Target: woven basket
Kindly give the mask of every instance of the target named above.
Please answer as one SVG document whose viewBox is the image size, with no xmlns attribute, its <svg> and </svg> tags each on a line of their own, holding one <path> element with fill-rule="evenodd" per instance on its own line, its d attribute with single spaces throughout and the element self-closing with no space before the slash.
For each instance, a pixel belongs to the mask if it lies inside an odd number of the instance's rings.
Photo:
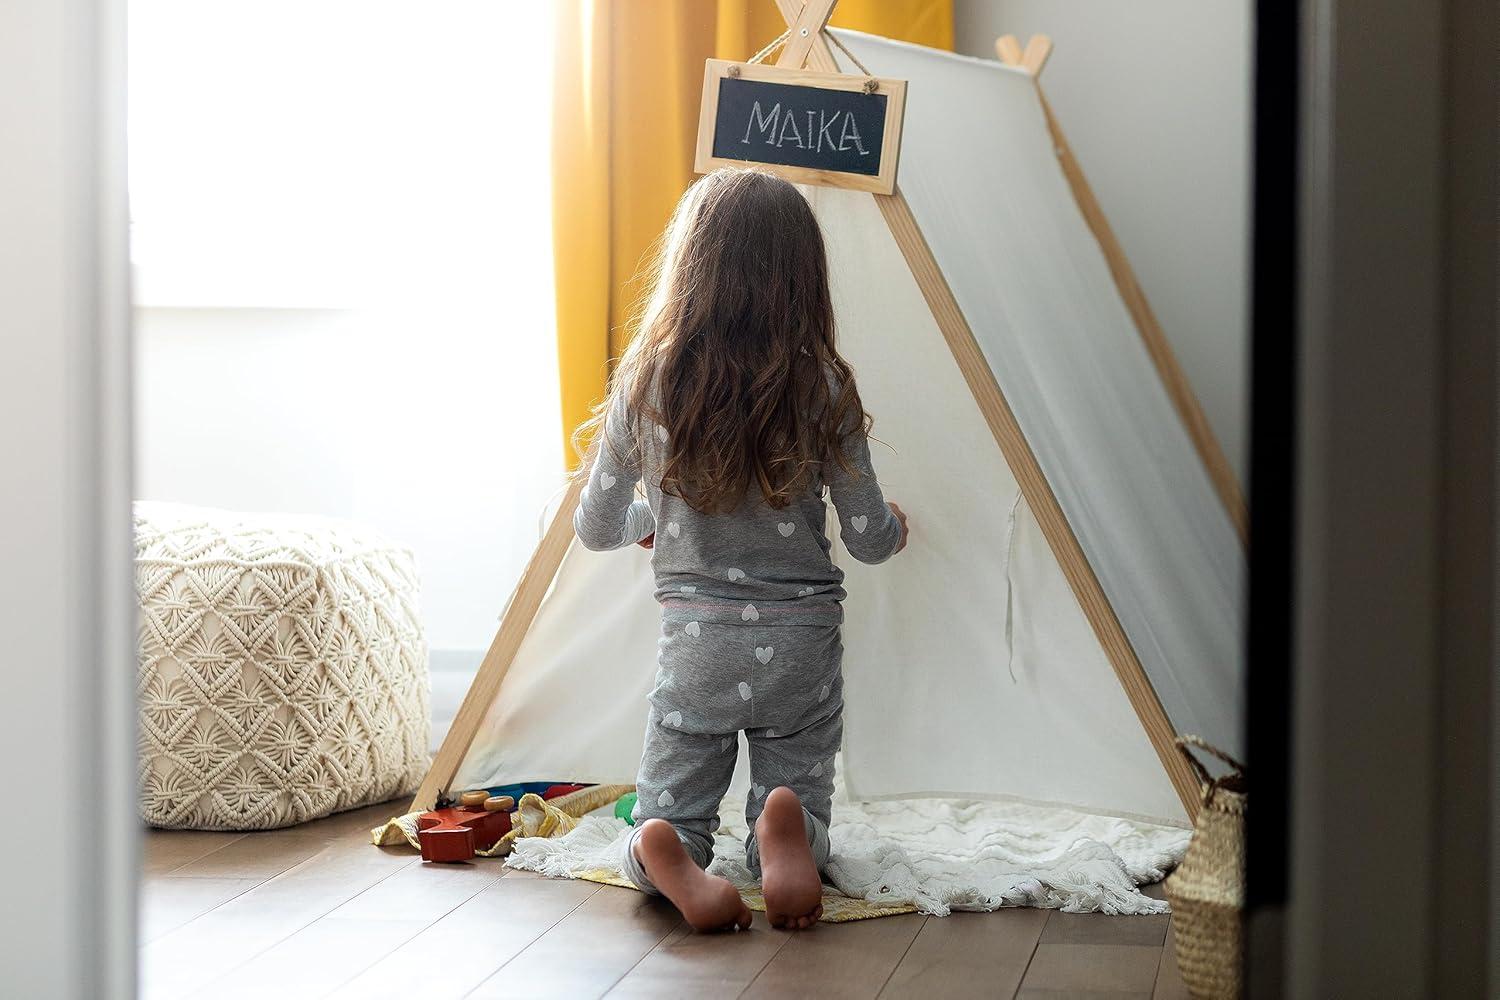
<svg viewBox="0 0 1500 1000">
<path fill-rule="evenodd" d="M 1177 746 L 1203 782 L 1202 804 L 1184 860 L 1163 886 L 1173 909 L 1172 922 L 1176 955 L 1183 982 L 1193 998 L 1235 998 L 1242 994 L 1243 912 L 1245 896 L 1245 833 L 1246 783 L 1244 767 L 1232 757 L 1195 736 L 1178 737 Z M 1221 760 L 1232 770 L 1215 779 L 1194 754 L 1195 747 Z"/>
</svg>

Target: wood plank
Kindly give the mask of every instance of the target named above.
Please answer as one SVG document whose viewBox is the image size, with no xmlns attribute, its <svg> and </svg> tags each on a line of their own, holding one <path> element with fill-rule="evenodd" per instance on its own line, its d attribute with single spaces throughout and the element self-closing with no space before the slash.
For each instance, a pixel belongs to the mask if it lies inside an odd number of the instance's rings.
<svg viewBox="0 0 1500 1000">
<path fill-rule="evenodd" d="M 1157 947 L 1106 945 L 1039 944 L 1023 980 L 1020 997 L 1065 991 L 1078 994 L 1095 993 L 1149 998 L 1154 987 L 1161 949 Z"/>
<path fill-rule="evenodd" d="M 398 813 L 400 805 L 382 803 L 350 810 L 314 821 L 277 830 L 238 832 L 147 830 L 144 836 L 146 875 L 170 874 L 174 876 L 218 878 L 231 877 L 269 877 L 287 869 L 316 853 L 315 847 L 345 840 L 367 843 L 369 829 Z M 281 864 L 288 856 L 292 859 L 290 864 Z"/>
<path fill-rule="evenodd" d="M 741 997 L 814 997 L 830 1000 L 873 997 L 879 993 L 927 921 L 926 915 L 911 914 L 839 924 L 821 924 L 810 931 L 793 933 Z"/>
<path fill-rule="evenodd" d="M 328 847 L 337 845 L 369 846 L 369 829 L 392 817 L 401 806 L 385 803 L 349 811 L 307 823 L 272 831 L 237 834 L 223 846 L 171 871 L 176 877 L 270 877 L 306 860 Z M 148 836 L 148 843 L 161 833 L 153 833 Z"/>
<path fill-rule="evenodd" d="M 1182 979 L 1176 958 L 1174 937 L 1169 929 L 1164 945 L 1153 992 L 1153 1000 L 1189 1000 L 1190 995 Z"/>
<path fill-rule="evenodd" d="M 437 997 L 523 992 L 545 995 L 733 995 L 749 984 L 749 995 L 871 996 L 913 996 L 1009 995 L 1020 981 L 1024 995 L 1041 988 L 1077 995 L 1134 995 L 1141 980 L 1128 960 L 1143 950 L 1157 954 L 1150 983 L 1164 997 L 1180 997 L 1180 977 L 1161 948 L 1052 943 L 1062 938 L 1101 937 L 1091 924 L 1086 934 L 1067 926 L 1072 915 L 1020 910 L 929 919 L 914 916 L 819 927 L 806 935 L 767 929 L 761 914 L 751 932 L 729 935 L 691 935 L 667 903 L 626 890 L 508 870 L 489 860 L 463 866 L 423 866 L 402 849 L 377 849 L 344 835 L 295 869 L 213 906 L 218 895 L 233 892 L 240 883 L 232 879 L 161 877 L 147 880 L 147 899 L 168 900 L 175 891 L 186 896 L 160 905 L 210 909 L 145 948 L 145 997 L 322 995 L 330 991 L 347 999 L 413 994 Z M 1043 966 L 1033 982 L 1021 977 L 1039 937 Z M 1158 922 L 1151 918 L 1100 918 L 1097 926 L 1139 927 Z M 1048 969 L 1046 948 L 1057 958 L 1078 968 Z M 1062 916 L 1061 930 L 1042 928 Z"/>
<path fill-rule="evenodd" d="M 457 773 L 502 683 L 574 536 L 573 519 L 584 484 L 583 475 L 573 477 L 543 538 L 525 568 L 503 616 L 500 627 L 483 660 L 468 692 L 408 811 L 430 810 Z"/>
<path fill-rule="evenodd" d="M 1150 1000 L 1150 995 L 1131 991 L 1103 990 L 1022 990 L 1016 996 L 1015 1000 Z"/>
<path fill-rule="evenodd" d="M 230 968 L 246 962 L 400 869 L 419 863 L 410 852 L 367 848 L 322 853 L 213 909 L 143 948 L 141 963 L 145 996 L 157 998 L 183 997 L 202 987 Z"/>
<path fill-rule="evenodd" d="M 680 914 L 663 898 L 612 886 L 602 886 L 589 899 L 530 944 L 527 948 L 485 981 L 470 996 L 513 998 L 517 993 L 577 998 L 603 996 L 655 947 L 681 924 Z"/>
<path fill-rule="evenodd" d="M 315 922 L 217 978 L 192 995 L 200 1000 L 261 1000 L 269 996 L 298 997 L 321 997 L 340 986 L 422 931 L 429 924 L 421 919 L 379 920 L 374 921 L 326 917 Z"/>
<path fill-rule="evenodd" d="M 506 870 L 501 859 L 476 859 L 471 863 L 455 864 L 421 863 L 404 868 L 361 893 L 331 912 L 326 919 L 397 920 L 420 920 L 425 925 L 435 922 L 501 878 Z"/>
<path fill-rule="evenodd" d="M 646 956 L 609 992 L 608 997 L 719 996 L 736 996 L 750 984 L 794 935 L 770 928 L 763 913 L 756 912 L 750 931 L 721 934 L 700 934 L 683 924 Z"/>
<path fill-rule="evenodd" d="M 246 835 L 219 849 L 178 868 L 171 873 L 175 877 L 238 878 L 255 878 L 266 880 L 292 868 L 329 849 L 329 839 L 323 836 L 292 830 Z"/>
<path fill-rule="evenodd" d="M 138 943 L 150 943 L 262 883 L 259 878 L 177 878 L 170 876 L 147 877 L 140 892 Z"/>
<path fill-rule="evenodd" d="M 1013 909 L 987 913 L 955 913 L 948 917 L 928 919 L 880 994 L 882 1000 L 981 997 L 1010 997 L 1019 988 L 1032 955 L 1049 917 L 1048 911 L 1035 909 Z"/>
<path fill-rule="evenodd" d="M 1161 947 L 1165 939 L 1169 916 L 1165 914 L 1114 916 L 1098 913 L 1073 913 L 1053 912 L 1041 940 L 1041 944 L 1089 944 L 1134 945 Z"/>
<path fill-rule="evenodd" d="M 404 794 L 394 799 L 343 812 L 297 828 L 318 831 L 326 830 L 330 839 L 348 834 L 358 834 L 361 842 L 368 845 L 368 832 L 390 819 L 405 813 L 407 800 Z"/>
<path fill-rule="evenodd" d="M 508 869 L 507 874 L 347 982 L 331 995 L 339 1000 L 366 1000 L 378 996 L 419 996 L 431 1000 L 464 997 L 598 891 L 598 884 L 571 880 L 516 877 L 519 873 Z M 521 975 L 540 979 L 544 970 L 516 970 L 512 983 L 522 982 Z M 530 995 L 518 986 L 514 995 Z"/>
<path fill-rule="evenodd" d="M 183 866 L 221 849 L 243 836 L 240 832 L 174 831 L 148 829 L 143 836 L 144 847 L 143 872 L 147 876 L 170 873 Z"/>
</svg>

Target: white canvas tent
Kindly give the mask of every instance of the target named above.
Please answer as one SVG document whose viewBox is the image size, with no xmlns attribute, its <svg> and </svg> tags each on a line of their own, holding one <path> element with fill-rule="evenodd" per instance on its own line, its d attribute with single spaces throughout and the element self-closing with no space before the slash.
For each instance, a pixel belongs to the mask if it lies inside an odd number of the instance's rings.
<svg viewBox="0 0 1500 1000">
<path fill-rule="evenodd" d="M 913 544 L 889 564 L 869 568 L 834 551 L 847 576 L 845 786 L 851 797 L 1007 797 L 1180 822 L 1193 808 L 1196 785 L 1170 745 L 1175 732 L 1195 732 L 1238 755 L 1242 678 L 1243 509 L 1202 420 L 1028 70 L 840 31 L 839 38 L 874 74 L 909 80 L 898 194 L 894 199 L 830 188 L 805 188 L 826 233 L 841 345 L 875 421 L 875 458 L 884 488 L 911 513 Z M 428 809 L 441 792 L 534 780 L 631 783 L 640 751 L 659 628 L 648 551 L 591 553 L 571 541 L 576 486 L 566 497 L 508 608 L 502 628 L 414 806 Z M 809 58 L 813 68 L 831 68 L 828 47 L 815 39 Z"/>
</svg>

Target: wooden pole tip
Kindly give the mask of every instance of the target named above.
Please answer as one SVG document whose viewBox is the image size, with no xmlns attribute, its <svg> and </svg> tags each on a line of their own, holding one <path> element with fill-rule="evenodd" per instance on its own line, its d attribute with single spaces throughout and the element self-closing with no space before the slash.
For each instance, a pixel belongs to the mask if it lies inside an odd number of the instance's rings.
<svg viewBox="0 0 1500 1000">
<path fill-rule="evenodd" d="M 1034 76 L 1038 76 L 1050 55 L 1053 47 L 1052 41 L 1048 35 L 1037 34 L 1031 37 L 1028 41 L 1020 61 L 1021 67 Z"/>
<path fill-rule="evenodd" d="M 1008 34 L 998 38 L 995 44 L 997 55 L 1001 61 L 1007 65 L 1014 66 L 1019 65 L 1023 57 L 1023 53 L 1020 43 L 1016 36 Z"/>
</svg>

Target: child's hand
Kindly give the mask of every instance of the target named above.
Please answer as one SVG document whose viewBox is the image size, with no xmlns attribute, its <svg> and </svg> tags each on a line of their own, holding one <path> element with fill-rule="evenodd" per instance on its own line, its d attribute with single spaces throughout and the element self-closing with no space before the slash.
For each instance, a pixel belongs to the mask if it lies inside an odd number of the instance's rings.
<svg viewBox="0 0 1500 1000">
<path fill-rule="evenodd" d="M 906 547 L 909 535 L 909 530 L 907 522 L 907 517 L 903 510 L 894 502 L 887 502 L 892 513 L 897 519 L 900 525 L 901 531 L 900 540 L 892 555 L 899 553 Z"/>
<path fill-rule="evenodd" d="M 638 542 L 637 544 L 646 549 L 653 549 L 654 545 L 654 531 Z"/>
</svg>

